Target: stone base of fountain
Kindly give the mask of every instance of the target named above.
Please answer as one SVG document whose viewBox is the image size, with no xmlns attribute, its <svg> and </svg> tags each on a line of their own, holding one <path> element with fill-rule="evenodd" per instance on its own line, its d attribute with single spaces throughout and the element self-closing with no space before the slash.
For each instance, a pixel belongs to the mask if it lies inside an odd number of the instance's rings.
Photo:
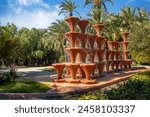
<svg viewBox="0 0 150 117">
<path fill-rule="evenodd" d="M 62 83 L 67 81 L 64 79 L 54 79 L 53 82 L 58 83 Z"/>
<path fill-rule="evenodd" d="M 67 80 L 66 81 L 66 82 L 71 83 L 80 83 L 80 80 L 78 79 L 69 79 Z"/>
<path fill-rule="evenodd" d="M 96 82 L 95 78 L 94 80 L 89 80 L 83 79 L 85 80 L 81 80 L 80 82 L 86 84 L 95 84 Z"/>
</svg>

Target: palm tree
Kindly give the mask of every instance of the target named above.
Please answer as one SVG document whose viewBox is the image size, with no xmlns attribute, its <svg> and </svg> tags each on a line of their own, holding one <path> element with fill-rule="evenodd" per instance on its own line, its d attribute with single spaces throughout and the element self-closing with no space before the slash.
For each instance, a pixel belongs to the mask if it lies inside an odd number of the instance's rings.
<svg viewBox="0 0 150 117">
<path fill-rule="evenodd" d="M 86 6 L 90 4 L 94 4 L 93 5 L 92 9 L 96 7 L 97 7 L 104 10 L 105 11 L 107 11 L 107 8 L 105 3 L 107 2 L 111 2 L 114 6 L 113 0 L 85 0 L 84 6 Z"/>
<path fill-rule="evenodd" d="M 129 31 L 131 27 L 131 26 L 134 22 L 136 19 L 136 10 L 137 8 L 132 9 L 131 7 L 125 7 L 121 9 L 120 18 L 122 21 L 122 26 L 123 30 Z"/>
<path fill-rule="evenodd" d="M 110 40 L 117 41 L 121 39 L 120 31 L 121 25 L 121 21 L 119 17 L 119 15 L 110 14 L 107 19 L 106 23 L 105 24 L 106 26 L 104 30 L 104 35 L 107 40 Z"/>
<path fill-rule="evenodd" d="M 65 0 L 65 2 L 61 2 L 61 5 L 58 7 L 61 9 L 61 13 L 60 11 L 59 15 L 63 13 L 64 13 L 65 16 L 67 13 L 69 13 L 69 16 L 72 17 L 73 16 L 73 12 L 77 12 L 75 13 L 80 14 L 75 10 L 79 7 L 75 4 L 75 1 L 69 0 Z"/>
<path fill-rule="evenodd" d="M 150 15 L 150 12 L 148 13 L 147 14 L 146 9 L 143 9 L 137 8 L 138 12 L 137 16 L 137 20 L 140 22 L 148 22 L 150 20 L 148 19 Z"/>
<path fill-rule="evenodd" d="M 49 28 L 50 33 L 49 34 L 49 39 L 52 43 L 53 44 L 53 48 L 58 51 L 62 54 L 64 54 L 64 50 L 63 47 L 64 49 L 65 39 L 65 34 L 68 30 L 69 31 L 67 24 L 66 25 L 65 21 L 61 20 L 57 20 L 57 21 L 52 23 L 52 24 Z"/>
</svg>

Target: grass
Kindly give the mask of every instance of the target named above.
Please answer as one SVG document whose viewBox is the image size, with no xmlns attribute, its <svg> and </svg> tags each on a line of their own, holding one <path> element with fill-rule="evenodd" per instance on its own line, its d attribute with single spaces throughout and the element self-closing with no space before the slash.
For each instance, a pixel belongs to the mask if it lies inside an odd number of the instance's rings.
<svg viewBox="0 0 150 117">
<path fill-rule="evenodd" d="M 0 85 L 0 93 L 42 93 L 48 91 L 50 89 L 47 85 L 31 81 L 27 81 L 29 82 L 12 82 L 4 85 Z"/>
<path fill-rule="evenodd" d="M 146 71 L 146 72 L 134 74 L 130 79 L 124 82 L 118 83 L 115 88 L 113 87 L 114 88 L 103 90 L 105 91 L 100 90 L 92 92 L 91 92 L 87 94 L 78 95 L 75 99 L 82 100 L 149 100 L 150 98 L 150 71 Z"/>
</svg>

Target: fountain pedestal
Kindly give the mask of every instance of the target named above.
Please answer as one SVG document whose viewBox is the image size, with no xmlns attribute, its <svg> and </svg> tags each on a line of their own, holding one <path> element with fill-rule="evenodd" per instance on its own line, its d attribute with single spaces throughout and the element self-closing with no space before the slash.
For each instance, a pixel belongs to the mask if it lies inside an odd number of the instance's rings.
<svg viewBox="0 0 150 117">
<path fill-rule="evenodd" d="M 75 27 L 78 23 L 79 22 L 79 18 L 73 17 L 71 17 L 64 20 L 67 22 L 67 23 L 71 32 L 75 31 Z"/>
<path fill-rule="evenodd" d="M 52 64 L 52 65 L 55 69 L 58 77 L 59 78 L 53 81 L 55 82 L 59 82 L 57 83 L 61 82 L 64 82 L 65 80 L 64 78 L 63 80 L 62 74 L 65 67 L 65 64 L 59 63 L 55 63 L 57 64 Z"/>
<path fill-rule="evenodd" d="M 86 43 L 88 39 L 88 34 L 81 34 L 80 33 L 79 38 L 81 45 L 82 48 L 85 48 Z"/>
<path fill-rule="evenodd" d="M 77 54 L 82 50 L 79 48 L 66 48 L 67 51 L 69 55 L 71 62 L 71 63 L 75 63 Z"/>
<path fill-rule="evenodd" d="M 79 64 L 71 63 L 65 65 L 69 68 L 71 79 L 69 80 L 67 80 L 67 82 L 72 83 L 79 83 L 81 81 L 77 79 L 76 80 L 76 76 L 77 70 L 79 66 Z"/>
<path fill-rule="evenodd" d="M 101 75 L 103 72 L 105 63 L 103 62 L 99 62 L 101 63 L 96 63 L 96 66 L 98 70 L 99 75 Z"/>
<path fill-rule="evenodd" d="M 68 40 L 70 44 L 71 48 L 75 47 L 78 36 L 79 38 L 79 33 L 75 32 L 68 32 L 64 35 L 66 35 L 66 37 Z"/>
<path fill-rule="evenodd" d="M 90 48 L 93 49 L 94 47 L 94 43 L 96 42 L 97 38 L 97 36 L 91 35 L 91 37 L 90 35 L 88 39 L 90 46 Z"/>
<path fill-rule="evenodd" d="M 83 70 L 85 74 L 86 79 L 85 80 L 81 80 L 82 83 L 88 84 L 92 84 L 96 83 L 96 80 L 91 80 L 90 74 L 91 75 L 92 74 L 96 67 L 96 65 L 94 64 L 82 64 L 80 65 Z"/>
<path fill-rule="evenodd" d="M 128 32 L 122 32 L 121 35 L 125 43 L 127 40 L 127 38 L 129 34 Z"/>
<path fill-rule="evenodd" d="M 88 26 L 89 22 L 88 20 L 80 20 L 78 24 L 79 27 L 81 31 L 81 33 L 85 33 L 86 27 Z"/>
<path fill-rule="evenodd" d="M 103 35 L 101 34 L 103 29 L 104 29 L 104 25 L 102 24 L 96 24 L 92 26 L 94 27 L 93 28 L 96 30 L 98 37 L 101 37 Z"/>
</svg>

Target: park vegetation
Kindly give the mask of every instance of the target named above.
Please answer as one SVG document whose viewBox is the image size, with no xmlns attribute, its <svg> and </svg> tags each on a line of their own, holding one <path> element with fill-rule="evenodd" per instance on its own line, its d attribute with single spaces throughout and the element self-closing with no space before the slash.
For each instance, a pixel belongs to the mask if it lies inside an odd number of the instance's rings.
<svg viewBox="0 0 150 117">
<path fill-rule="evenodd" d="M 150 71 L 145 71 L 147 72 L 139 73 L 138 73 L 134 75 L 128 80 L 115 85 L 113 87 L 109 88 L 105 88 L 104 90 L 100 90 L 92 92 L 89 93 L 76 96 L 74 99 L 83 100 L 149 100 L 150 98 Z"/>
</svg>

